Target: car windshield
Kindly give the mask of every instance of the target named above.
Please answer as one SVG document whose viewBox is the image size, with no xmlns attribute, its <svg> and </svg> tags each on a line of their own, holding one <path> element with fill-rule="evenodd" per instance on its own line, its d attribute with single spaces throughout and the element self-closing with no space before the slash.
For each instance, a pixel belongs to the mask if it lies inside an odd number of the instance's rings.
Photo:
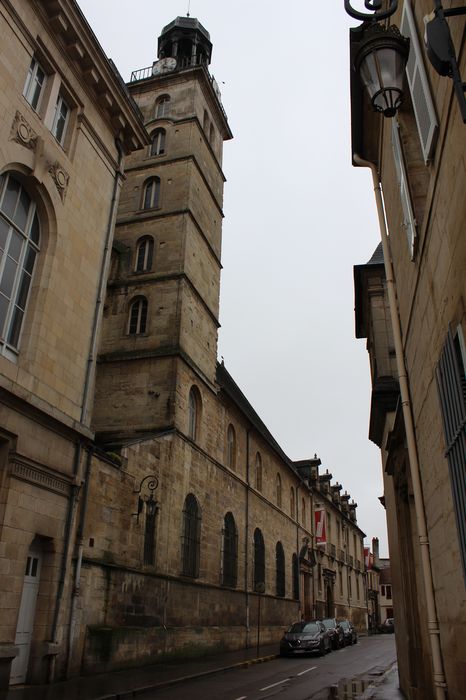
<svg viewBox="0 0 466 700">
<path fill-rule="evenodd" d="M 345 620 L 344 620 L 340 622 L 340 626 L 345 629 L 348 629 L 349 627 L 349 622 Z"/>
<path fill-rule="evenodd" d="M 300 622 L 292 625 L 288 631 L 288 633 L 301 634 L 301 633 L 308 634 L 316 634 L 319 630 L 319 626 L 314 622 L 308 623 L 304 622 Z"/>
<path fill-rule="evenodd" d="M 334 628 L 335 626 L 335 621 L 332 619 L 324 619 L 322 621 L 324 625 L 327 629 Z"/>
</svg>

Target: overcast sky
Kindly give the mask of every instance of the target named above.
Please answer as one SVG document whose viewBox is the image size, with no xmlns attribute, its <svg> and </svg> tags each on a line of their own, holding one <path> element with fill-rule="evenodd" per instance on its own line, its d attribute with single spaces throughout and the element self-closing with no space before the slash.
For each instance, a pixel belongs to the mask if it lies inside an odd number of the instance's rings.
<svg viewBox="0 0 466 700">
<path fill-rule="evenodd" d="M 357 24 L 345 14 L 343 0 L 234 0 L 191 0 L 190 13 L 209 30 L 213 47 L 211 71 L 218 82 L 234 139 L 224 145 L 224 166 L 226 178 L 224 208 L 219 356 L 290 459 L 305 459 L 315 454 L 358 503 L 358 523 L 367 535 L 367 541 L 379 536 L 381 556 L 388 556 L 384 511 L 377 498 L 383 493 L 380 452 L 368 439 L 370 392 L 369 362 L 364 340 L 355 340 L 353 265 L 366 263 L 380 240 L 369 170 L 351 167 L 349 89 L 348 28 Z M 157 39 L 163 26 L 188 10 L 188 0 L 173 0 L 164 3 L 151 0 L 77 0 L 107 55 L 113 59 L 126 82 L 134 70 L 148 66 L 156 59 Z M 363 2 L 353 4 L 363 10 Z"/>
</svg>

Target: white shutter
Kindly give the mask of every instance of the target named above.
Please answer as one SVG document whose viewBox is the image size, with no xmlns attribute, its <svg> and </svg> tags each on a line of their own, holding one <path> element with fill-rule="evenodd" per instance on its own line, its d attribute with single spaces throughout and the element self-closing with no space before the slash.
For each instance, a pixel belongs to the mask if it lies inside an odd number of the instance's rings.
<svg viewBox="0 0 466 700">
<path fill-rule="evenodd" d="M 398 123 L 395 117 L 392 120 L 392 146 L 399 187 L 403 216 L 402 225 L 406 232 L 411 258 L 414 260 L 416 240 L 416 223 L 411 202 L 408 180 L 403 155 Z"/>
<path fill-rule="evenodd" d="M 406 68 L 406 73 L 422 148 L 423 155 L 426 163 L 433 157 L 438 128 L 438 122 L 423 61 L 423 55 L 418 37 L 416 25 L 411 5 L 411 0 L 405 0 L 403 10 L 400 30 L 402 34 L 410 39 L 410 50 L 408 62 Z"/>
</svg>

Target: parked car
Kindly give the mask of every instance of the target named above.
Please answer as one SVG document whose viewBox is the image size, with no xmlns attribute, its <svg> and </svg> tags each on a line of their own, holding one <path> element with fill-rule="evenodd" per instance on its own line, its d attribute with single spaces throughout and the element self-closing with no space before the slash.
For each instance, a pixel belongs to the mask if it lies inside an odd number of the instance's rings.
<svg viewBox="0 0 466 700">
<path fill-rule="evenodd" d="M 393 633 L 394 631 L 394 618 L 387 618 L 379 627 L 379 631 L 383 633 Z"/>
<path fill-rule="evenodd" d="M 344 637 L 343 630 L 340 625 L 336 618 L 324 618 L 322 622 L 326 629 L 329 631 L 331 640 L 332 648 L 336 649 L 340 648 L 344 646 Z"/>
<path fill-rule="evenodd" d="M 345 645 L 349 645 L 356 644 L 358 640 L 357 632 L 354 626 L 350 620 L 345 619 L 340 621 L 340 625 L 343 630 L 344 640 Z"/>
<path fill-rule="evenodd" d="M 330 634 L 320 620 L 310 620 L 294 623 L 285 633 L 280 642 L 280 656 L 286 656 L 313 653 L 323 654 L 331 651 L 331 641 Z"/>
</svg>

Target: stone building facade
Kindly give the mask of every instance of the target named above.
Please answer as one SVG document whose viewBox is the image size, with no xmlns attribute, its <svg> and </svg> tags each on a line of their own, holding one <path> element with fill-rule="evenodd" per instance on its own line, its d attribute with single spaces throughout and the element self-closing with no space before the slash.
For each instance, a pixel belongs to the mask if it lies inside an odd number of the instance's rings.
<svg viewBox="0 0 466 700">
<path fill-rule="evenodd" d="M 319 474 L 319 458 L 293 462 L 287 457 L 216 356 L 221 259 L 223 141 L 232 136 L 216 84 L 208 70 L 212 48 L 208 33 L 195 18 L 178 18 L 162 31 L 155 65 L 136 73 L 127 87 L 103 53 L 74 0 L 5 2 L 0 7 L 4 51 L 0 60 L 2 131 L 0 143 L 0 394 L 1 398 L 0 527 L 0 683 L 34 683 L 201 651 L 244 647 L 256 640 L 260 599 L 262 641 L 278 640 L 284 626 L 298 618 L 324 614 L 351 617 L 360 629 L 366 625 L 362 533 L 357 524 L 356 505 L 327 472 Z M 316 538 L 316 521 L 327 526 Z"/>
<path fill-rule="evenodd" d="M 465 198 L 466 131 L 451 80 L 436 73 L 429 61 L 424 44 L 424 18 L 433 8 L 422 0 L 404 0 L 391 19 L 410 40 L 410 54 L 406 71 L 404 104 L 392 120 L 371 112 L 356 75 L 352 73 L 352 124 L 354 165 L 374 163 L 382 186 L 389 234 L 386 254 L 380 245 L 366 265 L 355 266 L 356 336 L 366 338 L 371 365 L 372 387 L 370 437 L 381 449 L 384 478 L 384 500 L 387 513 L 396 636 L 401 687 L 407 698 L 463 698 L 466 657 L 461 640 L 466 620 L 466 551 L 465 524 L 466 445 L 465 422 L 466 319 L 465 308 L 466 279 Z M 451 16 L 448 21 L 461 75 L 466 75 L 464 16 Z M 357 42 L 361 29 L 352 30 L 350 44 Z M 389 288 L 396 288 L 396 304 L 389 301 Z M 456 3 L 443 3 L 446 9 Z"/>
</svg>

